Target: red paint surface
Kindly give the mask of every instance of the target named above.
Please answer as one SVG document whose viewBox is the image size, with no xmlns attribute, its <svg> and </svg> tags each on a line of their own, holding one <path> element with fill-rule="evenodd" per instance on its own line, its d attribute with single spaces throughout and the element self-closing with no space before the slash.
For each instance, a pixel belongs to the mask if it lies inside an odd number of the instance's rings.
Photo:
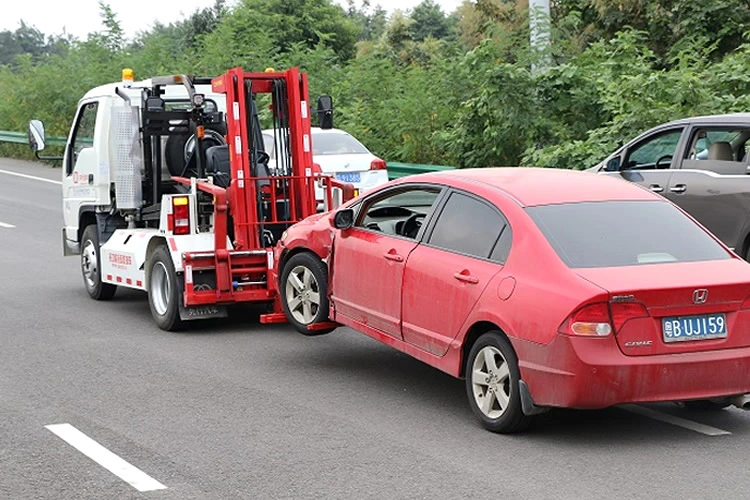
<svg viewBox="0 0 750 500">
<path fill-rule="evenodd" d="M 331 228 L 331 214 L 317 215 L 290 228 L 282 250 L 276 253 L 277 262 L 291 251 L 310 250 L 329 261 L 329 288 L 333 319 L 453 375 L 460 377 L 468 333 L 475 324 L 489 324 L 505 333 L 517 352 L 522 378 L 528 385 L 536 405 L 595 408 L 630 402 L 665 401 L 716 397 L 750 392 L 750 296 L 750 264 L 737 258 L 720 261 L 592 269 L 570 269 L 562 262 L 525 211 L 524 206 L 582 201 L 627 200 L 664 201 L 657 196 L 627 182 L 580 172 L 519 168 L 448 171 L 400 179 L 386 185 L 421 182 L 449 186 L 476 194 L 498 207 L 508 219 L 513 232 L 512 249 L 505 265 L 459 255 L 400 238 L 358 229 L 341 231 Z M 572 313 L 586 304 L 605 303 L 612 311 L 614 295 L 630 295 L 645 307 L 648 317 L 618 319 L 618 330 L 605 337 L 566 336 L 558 331 Z M 661 317 L 712 313 L 725 312 L 730 333 L 726 339 L 664 343 L 661 333 Z M 709 288 L 709 300 L 703 305 L 692 304 L 692 291 L 698 288 Z M 626 347 L 625 342 L 650 341 L 649 345 Z M 385 256 L 402 256 L 401 262 Z"/>
</svg>

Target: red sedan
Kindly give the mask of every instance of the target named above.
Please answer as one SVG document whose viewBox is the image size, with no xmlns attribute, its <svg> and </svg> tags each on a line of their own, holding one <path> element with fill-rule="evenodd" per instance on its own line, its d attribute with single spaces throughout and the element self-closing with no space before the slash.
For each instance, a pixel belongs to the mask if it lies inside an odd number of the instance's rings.
<svg viewBox="0 0 750 500">
<path fill-rule="evenodd" d="M 534 415 L 552 407 L 597 408 L 632 402 L 681 401 L 696 405 L 749 407 L 750 384 L 750 266 L 676 206 L 639 186 L 590 173 L 548 169 L 511 168 L 450 171 L 414 176 L 393 181 L 331 212 L 314 216 L 288 229 L 276 251 L 280 293 L 290 323 L 307 335 L 325 333 L 339 325 L 346 325 L 465 381 L 470 406 L 485 427 L 498 433 L 525 430 Z"/>
</svg>

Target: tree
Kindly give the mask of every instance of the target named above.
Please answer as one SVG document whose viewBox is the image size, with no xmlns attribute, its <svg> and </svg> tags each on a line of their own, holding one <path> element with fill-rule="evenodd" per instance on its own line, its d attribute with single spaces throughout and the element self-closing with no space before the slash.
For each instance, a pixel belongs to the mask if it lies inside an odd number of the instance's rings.
<svg viewBox="0 0 750 500">
<path fill-rule="evenodd" d="M 414 40 L 421 41 L 428 37 L 439 39 L 449 36 L 450 26 L 449 20 L 443 12 L 439 5 L 432 0 L 424 0 L 412 10 L 410 17 L 413 22 L 412 30 Z"/>
</svg>

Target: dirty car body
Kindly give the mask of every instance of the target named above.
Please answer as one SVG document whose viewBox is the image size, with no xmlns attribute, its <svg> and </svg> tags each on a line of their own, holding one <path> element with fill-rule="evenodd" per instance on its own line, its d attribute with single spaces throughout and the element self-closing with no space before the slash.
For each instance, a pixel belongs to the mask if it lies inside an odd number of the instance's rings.
<svg viewBox="0 0 750 500">
<path fill-rule="evenodd" d="M 327 214 L 319 214 L 290 228 L 276 252 L 277 268 L 284 277 L 284 266 L 293 256 L 307 252 L 327 264 L 328 319 L 374 338 L 454 376 L 466 378 L 470 405 L 487 429 L 504 432 L 525 428 L 525 418 L 547 407 L 598 408 L 633 402 L 704 400 L 739 396 L 750 392 L 750 267 L 682 210 L 665 199 L 635 185 L 604 176 L 572 171 L 521 168 L 468 170 L 434 173 L 396 180 Z M 514 412 L 513 422 L 502 422 L 506 410 Z"/>
</svg>

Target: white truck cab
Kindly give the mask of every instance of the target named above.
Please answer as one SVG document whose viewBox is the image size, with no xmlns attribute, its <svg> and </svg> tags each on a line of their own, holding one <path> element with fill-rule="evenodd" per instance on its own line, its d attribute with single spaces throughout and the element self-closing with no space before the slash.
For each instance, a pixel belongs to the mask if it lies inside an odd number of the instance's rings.
<svg viewBox="0 0 750 500">
<path fill-rule="evenodd" d="M 123 82 L 96 87 L 85 94 L 79 103 L 62 160 L 63 208 L 63 247 L 65 255 L 79 254 L 82 233 L 86 226 L 96 222 L 96 212 L 106 212 L 116 208 L 112 206 L 114 167 L 119 155 L 128 157 L 137 164 L 132 166 L 138 170 L 142 169 L 142 159 L 141 144 L 134 142 L 138 137 L 137 130 L 126 130 L 130 128 L 143 126 L 138 118 L 141 107 L 141 92 L 154 86 L 151 79 L 135 82 L 128 81 L 127 70 Z M 164 101 L 171 107 L 190 107 L 190 98 L 185 87 L 181 85 L 165 86 Z M 179 137 L 172 143 L 162 145 L 163 175 L 168 175 L 167 163 L 173 158 L 165 158 L 167 154 L 176 154 L 175 150 L 190 148 L 192 134 L 187 134 L 183 137 Z M 225 113 L 225 96 L 211 93 L 210 84 L 199 85 L 194 88 L 206 96 L 206 107 L 213 107 L 216 112 Z M 224 144 L 223 134 L 215 131 L 210 138 L 215 144 Z M 122 120 L 122 114 L 133 113 L 133 121 Z M 133 183 L 140 183 L 140 175 L 134 175 Z M 120 199 L 121 208 L 124 200 Z M 126 101 L 123 95 L 131 100 Z M 137 203 L 141 200 L 130 200 Z"/>
</svg>

